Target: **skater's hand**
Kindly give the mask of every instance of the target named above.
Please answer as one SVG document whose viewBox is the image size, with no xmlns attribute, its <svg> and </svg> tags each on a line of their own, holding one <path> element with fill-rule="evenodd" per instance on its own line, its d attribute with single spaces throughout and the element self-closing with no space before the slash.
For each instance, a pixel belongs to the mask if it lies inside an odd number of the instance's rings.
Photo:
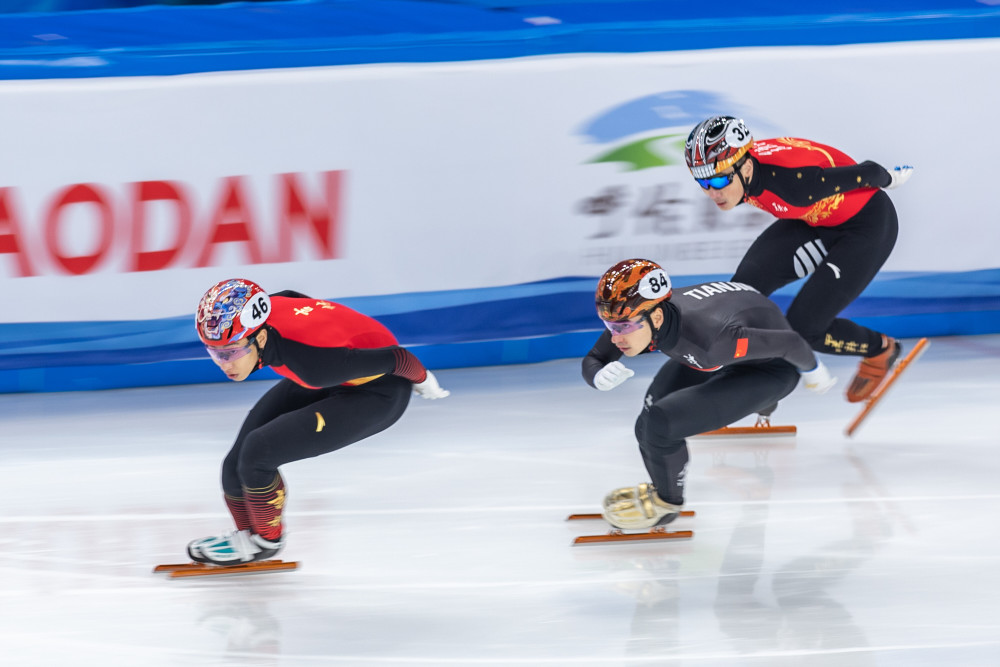
<svg viewBox="0 0 1000 667">
<path fill-rule="evenodd" d="M 437 399 L 449 396 L 450 392 L 441 388 L 433 373 L 428 370 L 424 381 L 420 383 L 415 383 L 413 386 L 414 391 L 424 399 Z"/>
<path fill-rule="evenodd" d="M 601 391 L 608 391 L 616 387 L 634 375 L 634 371 L 625 367 L 620 361 L 615 361 L 607 364 L 602 369 L 598 371 L 594 378 L 594 386 Z"/>
<path fill-rule="evenodd" d="M 816 367 L 810 371 L 800 372 L 805 386 L 808 390 L 818 394 L 824 394 L 837 383 L 837 379 L 830 375 L 829 371 L 822 361 L 818 361 Z"/>
<path fill-rule="evenodd" d="M 904 165 L 902 166 L 896 166 L 889 170 L 888 170 L 891 180 L 889 184 L 883 189 L 893 189 L 903 184 L 911 177 L 915 167 Z"/>
</svg>

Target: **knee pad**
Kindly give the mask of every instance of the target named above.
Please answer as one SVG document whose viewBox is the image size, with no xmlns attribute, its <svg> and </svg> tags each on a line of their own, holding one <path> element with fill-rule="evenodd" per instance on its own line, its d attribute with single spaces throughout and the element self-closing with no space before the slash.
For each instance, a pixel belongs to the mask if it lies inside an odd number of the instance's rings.
<svg viewBox="0 0 1000 667">
<path fill-rule="evenodd" d="M 270 449 L 266 441 L 251 432 L 244 441 L 240 449 L 235 465 L 235 472 L 241 487 L 258 488 L 265 486 L 272 480 L 278 467 L 277 463 L 271 461 L 268 455 Z"/>
<path fill-rule="evenodd" d="M 668 449 L 675 449 L 683 444 L 683 440 L 678 441 L 676 437 L 672 435 L 670 421 L 665 412 L 654 406 L 643 410 L 642 414 L 636 421 L 635 429 L 636 437 L 642 449 L 651 448 L 661 450 Z"/>
</svg>

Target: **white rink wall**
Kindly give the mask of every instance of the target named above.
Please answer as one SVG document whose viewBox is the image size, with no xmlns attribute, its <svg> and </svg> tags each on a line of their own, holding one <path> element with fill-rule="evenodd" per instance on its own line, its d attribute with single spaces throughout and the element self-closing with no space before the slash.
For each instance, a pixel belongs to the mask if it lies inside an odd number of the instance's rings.
<svg viewBox="0 0 1000 667">
<path fill-rule="evenodd" d="M 675 275 L 730 273 L 743 248 L 771 218 L 751 210 L 716 216 L 692 182 L 677 146 L 697 120 L 717 112 L 743 116 L 757 137 L 801 136 L 837 146 L 857 159 L 916 165 L 915 177 L 892 195 L 901 219 L 901 241 L 885 269 L 889 271 L 964 271 L 999 267 L 1000 232 L 987 164 L 1000 150 L 1000 132 L 991 132 L 987 112 L 1000 102 L 1000 89 L 982 84 L 982 72 L 1000 64 L 1000 39 L 930 43 L 549 57 L 490 62 L 359 66 L 160 77 L 0 82 L 0 123 L 7 129 L 4 152 L 19 159 L 2 161 L 1 269 L 9 287 L 5 309 L 8 322 L 145 319 L 189 313 L 196 298 L 219 276 L 251 274 L 265 285 L 341 297 L 500 286 L 568 276 L 597 276 L 619 257 L 644 253 L 658 255 Z M 657 136 L 649 147 L 667 166 L 629 171 L 629 161 L 592 162 L 615 149 Z M 618 191 L 621 209 L 601 215 L 599 198 Z M 135 300 L 123 311 L 122 291 L 158 296 Z M 51 290 L 66 298 L 58 309 L 41 297 Z M 761 76 L 733 76 L 733 62 Z"/>
</svg>

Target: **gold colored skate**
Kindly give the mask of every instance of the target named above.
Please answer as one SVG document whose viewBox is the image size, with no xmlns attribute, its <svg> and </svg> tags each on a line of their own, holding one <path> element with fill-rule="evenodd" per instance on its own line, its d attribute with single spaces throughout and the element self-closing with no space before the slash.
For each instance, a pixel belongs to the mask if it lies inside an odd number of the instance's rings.
<svg viewBox="0 0 1000 667">
<path fill-rule="evenodd" d="M 635 487 L 619 488 L 609 493 L 604 500 L 602 514 L 606 521 L 615 527 L 624 530 L 638 530 L 666 524 L 678 517 L 682 507 L 665 502 L 656 494 L 655 487 L 649 483 L 641 483 Z"/>
</svg>

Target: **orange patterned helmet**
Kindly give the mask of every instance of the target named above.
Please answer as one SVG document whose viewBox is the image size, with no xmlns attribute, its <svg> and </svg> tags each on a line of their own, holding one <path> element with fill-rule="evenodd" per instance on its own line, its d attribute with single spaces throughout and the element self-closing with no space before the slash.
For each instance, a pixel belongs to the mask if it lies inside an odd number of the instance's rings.
<svg viewBox="0 0 1000 667">
<path fill-rule="evenodd" d="M 601 319 L 607 322 L 622 322 L 643 314 L 648 314 L 657 304 L 671 297 L 671 281 L 664 269 L 654 262 L 644 259 L 628 259 L 620 262 L 609 269 L 599 280 L 595 298 L 598 314 Z"/>
</svg>

